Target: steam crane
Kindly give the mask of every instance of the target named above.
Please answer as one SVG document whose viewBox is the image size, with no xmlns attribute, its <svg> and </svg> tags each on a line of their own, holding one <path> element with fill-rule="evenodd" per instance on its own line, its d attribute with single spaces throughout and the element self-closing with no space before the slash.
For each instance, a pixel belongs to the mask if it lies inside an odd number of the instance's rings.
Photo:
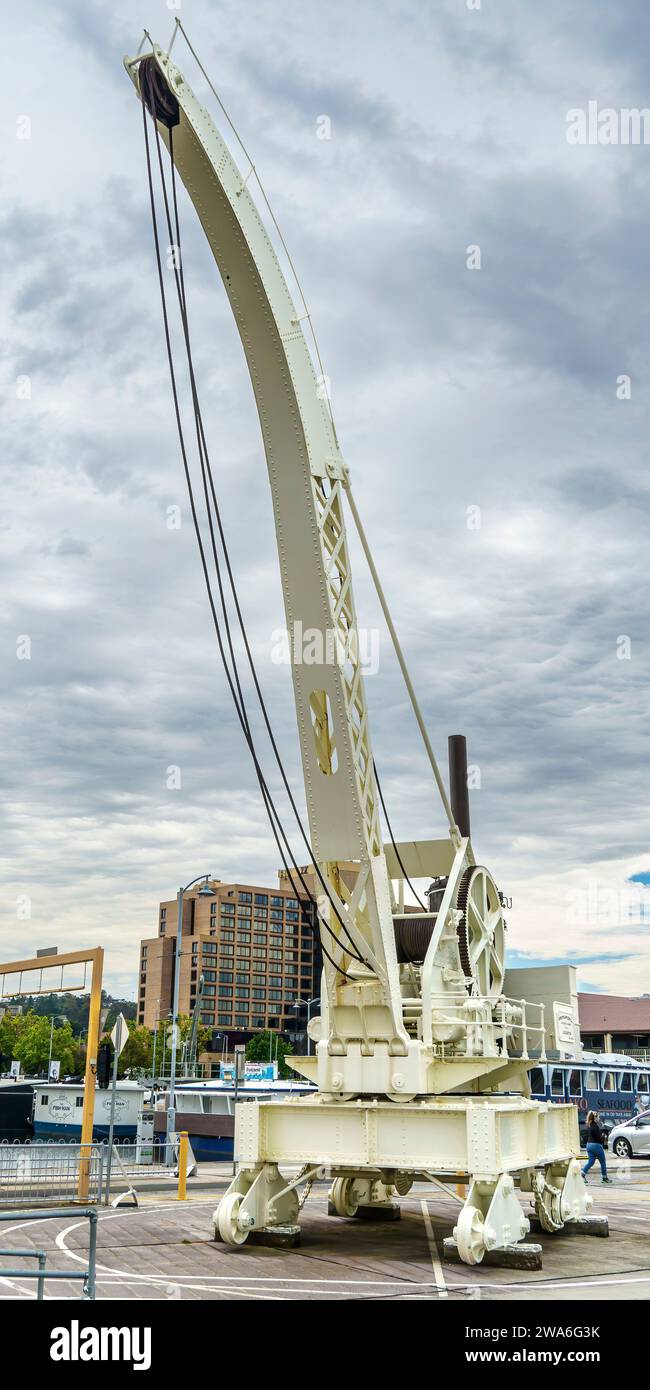
<svg viewBox="0 0 650 1390">
<path fill-rule="evenodd" d="M 235 1148 L 239 1169 L 215 1214 L 215 1236 L 232 1246 L 282 1232 L 286 1240 L 298 1237 L 298 1214 L 312 1183 L 325 1165 L 332 1176 L 331 1207 L 339 1215 L 399 1216 L 396 1199 L 418 1181 L 464 1172 L 470 1185 L 452 1236 L 461 1259 L 470 1264 L 520 1243 L 530 1228 L 515 1189 L 528 1192 L 544 1230 L 585 1221 L 590 1202 L 580 1177 L 578 1127 L 573 1105 L 532 1102 L 527 1077 L 531 1065 L 545 1055 L 542 1010 L 504 995 L 505 927 L 503 901 L 491 872 L 475 860 L 470 836 L 464 739 L 450 740 L 451 799 L 438 768 L 355 503 L 326 391 L 278 257 L 251 193 L 253 165 L 243 177 L 220 131 L 168 54 L 149 40 L 150 47 L 124 63 L 141 104 L 144 128 L 152 130 L 165 189 L 161 147 L 167 148 L 177 232 L 176 174 L 180 177 L 201 221 L 239 331 L 258 409 L 272 499 L 288 634 L 299 624 L 322 639 L 309 663 L 292 659 L 292 676 L 308 817 L 308 838 L 317 883 L 316 914 L 324 958 L 320 1016 L 309 1023 L 316 1055 L 291 1060 L 294 1067 L 316 1083 L 317 1091 L 281 1102 L 258 1101 L 237 1108 Z M 358 529 L 427 750 L 448 826 L 443 838 L 384 844 L 361 660 L 346 527 L 346 505 Z M 422 911 L 404 911 L 404 883 L 423 878 L 434 882 Z M 176 284 L 186 345 L 190 352 L 183 274 Z M 245 738 L 251 747 L 250 725 L 241 702 L 236 705 Z M 206 444 L 199 415 L 197 433 L 205 479 Z M 267 809 L 273 810 L 271 794 L 254 756 Z M 283 1176 L 284 1166 L 300 1168 L 297 1178 Z M 169 199 L 165 190 L 168 227 L 174 232 Z M 189 359 L 194 407 L 198 392 Z"/>
</svg>

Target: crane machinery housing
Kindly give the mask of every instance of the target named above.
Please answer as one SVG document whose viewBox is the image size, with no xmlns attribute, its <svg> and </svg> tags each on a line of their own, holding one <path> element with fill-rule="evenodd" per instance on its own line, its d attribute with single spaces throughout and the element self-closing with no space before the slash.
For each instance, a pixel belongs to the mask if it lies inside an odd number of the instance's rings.
<svg viewBox="0 0 650 1390">
<path fill-rule="evenodd" d="M 251 193 L 253 166 L 243 176 L 227 143 L 169 54 L 146 36 L 149 47 L 123 62 L 141 103 L 165 329 L 186 477 L 190 479 L 180 420 L 157 227 L 148 128 L 153 132 L 170 241 L 181 252 L 175 174 L 181 179 L 203 226 L 239 331 L 259 414 L 272 498 L 287 630 L 310 630 L 321 636 L 320 658 L 291 664 L 308 818 L 307 844 L 317 880 L 316 916 L 324 957 L 320 1015 L 309 1023 L 315 1055 L 290 1059 L 293 1067 L 316 1083 L 317 1091 L 278 1102 L 257 1101 L 237 1107 L 235 1148 L 238 1170 L 215 1214 L 215 1236 L 230 1245 L 241 1245 L 251 1236 L 297 1238 L 299 1212 L 316 1176 L 331 1176 L 330 1209 L 340 1216 L 399 1216 L 397 1198 L 418 1181 L 465 1173 L 469 1187 L 452 1235 L 460 1258 L 470 1264 L 519 1244 L 531 1228 L 516 1191 L 529 1192 L 536 1215 L 547 1232 L 585 1222 L 591 1204 L 580 1175 L 578 1126 L 574 1106 L 532 1101 L 527 1071 L 545 1052 L 543 1008 L 504 995 L 505 925 L 503 900 L 490 870 L 476 861 L 470 836 L 464 740 L 450 739 L 451 798 L 438 768 L 353 496 L 348 465 L 342 455 L 318 355 L 315 362 L 284 271 Z M 448 822 L 445 836 L 395 844 L 382 842 L 380 789 L 373 757 L 350 568 L 345 510 L 353 517 L 379 595 Z M 301 879 L 256 752 L 234 657 L 221 579 L 233 582 L 207 450 L 192 363 L 181 254 L 174 278 L 190 374 L 202 481 L 214 560 L 221 542 L 226 563 L 217 573 L 226 637 L 213 614 L 237 712 L 283 861 Z M 415 879 L 433 880 L 427 902 L 416 912 L 404 910 L 404 885 Z M 206 582 L 210 555 L 190 493 Z M 161 147 L 170 155 L 171 193 L 167 191 Z M 341 868 L 354 862 L 353 881 Z"/>
</svg>

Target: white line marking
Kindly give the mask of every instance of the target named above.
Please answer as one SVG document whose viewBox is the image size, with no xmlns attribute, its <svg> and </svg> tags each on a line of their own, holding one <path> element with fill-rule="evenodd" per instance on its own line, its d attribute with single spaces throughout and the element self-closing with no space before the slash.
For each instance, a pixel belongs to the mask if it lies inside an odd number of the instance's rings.
<svg viewBox="0 0 650 1390">
<path fill-rule="evenodd" d="M 437 1246 L 427 1202 L 423 1198 L 420 1203 L 422 1211 L 432 1265 L 439 1297 L 447 1299 L 448 1295 L 441 1263 L 438 1254 Z"/>
</svg>

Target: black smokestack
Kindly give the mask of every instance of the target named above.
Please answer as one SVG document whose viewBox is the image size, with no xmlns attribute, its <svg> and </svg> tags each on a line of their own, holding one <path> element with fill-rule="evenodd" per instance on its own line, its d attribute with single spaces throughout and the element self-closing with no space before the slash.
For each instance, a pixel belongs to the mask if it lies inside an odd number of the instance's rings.
<svg viewBox="0 0 650 1390">
<path fill-rule="evenodd" d="M 448 736 L 448 753 L 451 806 L 455 821 L 463 837 L 470 837 L 470 816 L 469 797 L 467 783 L 467 742 L 465 736 L 459 734 Z"/>
</svg>

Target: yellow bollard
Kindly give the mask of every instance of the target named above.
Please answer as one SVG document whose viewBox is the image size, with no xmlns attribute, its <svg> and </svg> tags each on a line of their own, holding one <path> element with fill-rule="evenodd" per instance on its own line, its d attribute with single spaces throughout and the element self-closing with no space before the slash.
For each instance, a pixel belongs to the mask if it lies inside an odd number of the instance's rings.
<svg viewBox="0 0 650 1390">
<path fill-rule="evenodd" d="M 188 1132 L 181 1132 L 179 1136 L 178 1175 L 178 1200 L 186 1200 L 187 1171 L 188 1139 Z"/>
</svg>

